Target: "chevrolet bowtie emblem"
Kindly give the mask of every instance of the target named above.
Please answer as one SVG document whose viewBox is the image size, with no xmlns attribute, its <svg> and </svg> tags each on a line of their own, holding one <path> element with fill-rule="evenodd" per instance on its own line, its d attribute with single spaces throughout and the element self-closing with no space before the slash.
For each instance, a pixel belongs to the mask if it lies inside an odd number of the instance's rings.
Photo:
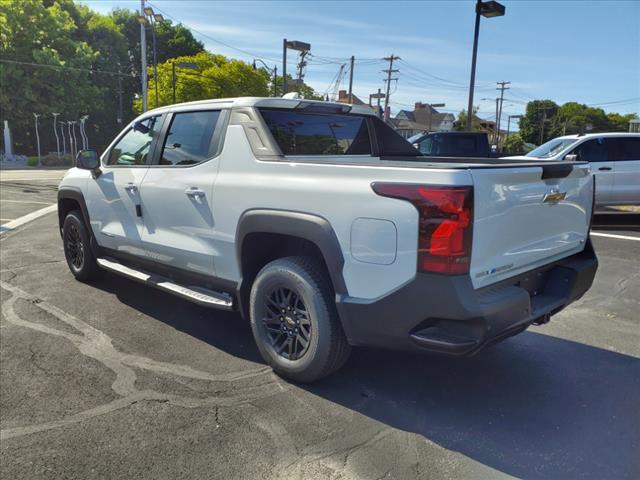
<svg viewBox="0 0 640 480">
<path fill-rule="evenodd" d="M 566 192 L 560 192 L 557 188 L 553 188 L 549 193 L 545 194 L 543 201 L 545 203 L 557 203 L 562 200 L 564 200 L 566 196 Z"/>
</svg>

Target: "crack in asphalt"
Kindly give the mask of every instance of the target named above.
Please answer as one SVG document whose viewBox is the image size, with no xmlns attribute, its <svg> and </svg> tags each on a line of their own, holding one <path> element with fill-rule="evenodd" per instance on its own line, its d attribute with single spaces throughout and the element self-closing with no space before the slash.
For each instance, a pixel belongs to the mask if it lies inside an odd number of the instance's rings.
<svg viewBox="0 0 640 480">
<path fill-rule="evenodd" d="M 2 305 L 2 312 L 9 323 L 68 340 L 78 349 L 81 354 L 96 360 L 115 373 L 116 377 L 111 386 L 112 390 L 121 398 L 58 420 L 31 425 L 0 430 L 0 441 L 8 439 L 59 428 L 113 412 L 143 401 L 163 402 L 186 408 L 235 406 L 247 404 L 256 400 L 281 393 L 283 387 L 268 366 L 245 371 L 219 374 L 213 374 L 195 369 L 189 366 L 157 361 L 141 356 L 120 352 L 113 346 L 111 338 L 101 331 L 54 306 L 4 281 L 0 281 L 0 286 L 12 294 Z M 132 367 L 154 372 L 170 374 L 179 377 L 216 382 L 234 383 L 269 374 L 273 377 L 270 382 L 242 387 L 240 394 L 222 397 L 214 396 L 203 398 L 196 398 L 151 390 L 139 390 L 135 385 L 137 377 Z M 18 299 L 26 300 L 79 332 L 72 333 L 23 319 L 15 312 L 14 305 Z M 280 385 L 280 389 L 273 389 L 275 384 Z"/>
</svg>

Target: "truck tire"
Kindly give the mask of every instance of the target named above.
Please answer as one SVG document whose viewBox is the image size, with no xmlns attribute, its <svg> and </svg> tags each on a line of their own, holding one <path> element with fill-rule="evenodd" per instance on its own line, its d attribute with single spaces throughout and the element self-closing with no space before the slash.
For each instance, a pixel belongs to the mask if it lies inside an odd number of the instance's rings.
<svg viewBox="0 0 640 480">
<path fill-rule="evenodd" d="M 328 278 L 319 263 L 313 257 L 286 257 L 270 262 L 258 274 L 252 286 L 250 297 L 250 322 L 255 341 L 264 360 L 281 376 L 300 383 L 309 383 L 331 374 L 342 366 L 349 356 L 350 347 L 340 324 Z"/>
<path fill-rule="evenodd" d="M 98 266 L 90 244 L 90 236 L 79 211 L 75 210 L 67 214 L 63 226 L 63 245 L 65 257 L 69 268 L 71 272 L 77 280 L 85 282 L 94 279 L 99 275 L 100 271 Z"/>
</svg>

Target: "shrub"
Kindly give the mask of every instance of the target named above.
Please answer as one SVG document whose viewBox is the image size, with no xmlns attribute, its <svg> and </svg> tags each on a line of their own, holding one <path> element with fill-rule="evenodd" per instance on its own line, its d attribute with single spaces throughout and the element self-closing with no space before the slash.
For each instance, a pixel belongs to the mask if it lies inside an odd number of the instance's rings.
<svg viewBox="0 0 640 480">
<path fill-rule="evenodd" d="M 37 157 L 28 157 L 26 162 L 27 166 L 32 167 L 38 166 L 39 164 L 39 158 Z"/>
<path fill-rule="evenodd" d="M 47 166 L 67 166 L 71 167 L 73 164 L 71 156 L 69 155 L 59 157 L 54 154 L 52 155 L 48 155 L 42 159 L 42 165 Z"/>
</svg>

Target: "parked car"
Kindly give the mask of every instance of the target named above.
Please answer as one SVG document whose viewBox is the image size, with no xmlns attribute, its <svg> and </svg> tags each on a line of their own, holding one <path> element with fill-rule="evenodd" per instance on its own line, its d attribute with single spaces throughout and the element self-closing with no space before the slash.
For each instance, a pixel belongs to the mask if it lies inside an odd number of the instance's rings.
<svg viewBox="0 0 640 480">
<path fill-rule="evenodd" d="M 436 133 L 425 133 L 416 135 L 408 139 L 409 143 L 419 150 L 421 154 L 426 156 L 449 157 L 492 157 L 494 154 L 488 140 L 487 134 L 483 132 L 440 132 Z"/>
<path fill-rule="evenodd" d="M 512 160 L 536 160 L 553 161 L 574 160 L 585 161 L 591 164 L 596 180 L 596 202 L 597 206 L 618 205 L 640 205 L 640 134 L 634 133 L 601 133 L 597 134 L 572 135 L 559 137 L 551 140 L 533 150 L 524 156 L 503 157 Z"/>
<path fill-rule="evenodd" d="M 429 161 L 366 107 L 293 99 L 241 98 L 195 102 L 150 110 L 128 125 L 102 154 L 83 150 L 60 184 L 58 194 L 59 226 L 68 265 L 76 279 L 87 282 L 103 268 L 216 310 L 236 310 L 249 321 L 260 353 L 276 372 L 295 381 L 309 382 L 329 374 L 344 364 L 352 344 L 466 355 L 548 319 L 589 290 L 598 264 L 589 237 L 594 185 L 586 163 L 483 161 L 457 158 Z"/>
</svg>

